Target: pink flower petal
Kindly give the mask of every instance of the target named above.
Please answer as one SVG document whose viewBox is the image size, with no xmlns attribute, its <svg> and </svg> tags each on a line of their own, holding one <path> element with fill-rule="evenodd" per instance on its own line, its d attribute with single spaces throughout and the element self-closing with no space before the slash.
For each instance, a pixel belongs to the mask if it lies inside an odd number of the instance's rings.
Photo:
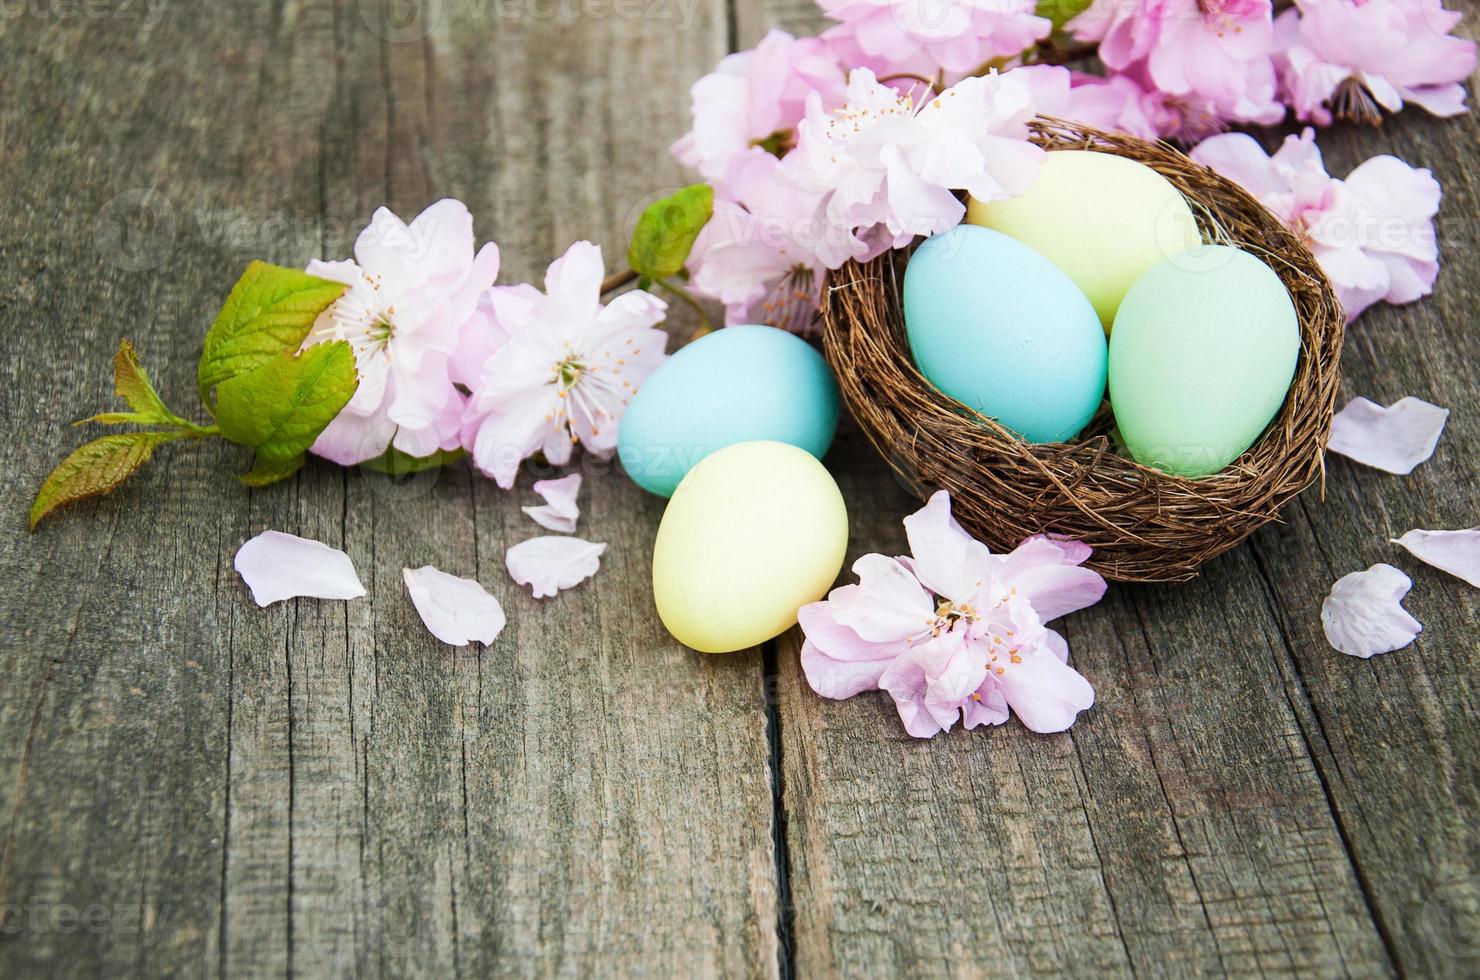
<svg viewBox="0 0 1480 980">
<path fill-rule="evenodd" d="M 1480 527 L 1461 530 L 1411 530 L 1394 541 L 1425 562 L 1457 577 L 1480 589 Z"/>
<path fill-rule="evenodd" d="M 396 433 L 397 426 L 380 412 L 367 417 L 344 409 L 321 432 L 310 449 L 313 453 L 343 466 L 355 465 L 383 454 Z"/>
<path fill-rule="evenodd" d="M 522 506 L 523 512 L 541 526 L 554 531 L 569 533 L 575 530 L 580 511 L 576 503 L 576 499 L 582 480 L 581 474 L 572 474 L 560 479 L 536 481 L 532 489 L 546 500 L 546 504 L 537 506 Z"/>
<path fill-rule="evenodd" d="M 1245 133 L 1223 133 L 1206 138 L 1190 151 L 1193 160 L 1234 181 L 1262 200 L 1287 191 L 1288 180 L 1277 165 L 1253 137 Z"/>
<path fill-rule="evenodd" d="M 961 710 L 964 726 L 968 731 L 984 724 L 995 726 L 1006 723 L 1010 716 L 1009 707 L 1001 691 L 989 683 L 972 698 L 967 699 Z"/>
<path fill-rule="evenodd" d="M 1408 474 L 1418 465 L 1431 457 L 1450 411 L 1409 395 L 1386 408 L 1362 397 L 1354 398 L 1333 419 L 1328 450 L 1348 457 L 1358 462 L 1395 474 Z"/>
<path fill-rule="evenodd" d="M 1039 535 L 1026 539 L 1012 552 L 1001 559 L 996 574 L 1030 602 L 1042 623 L 1096 604 L 1108 588 L 1105 581 L 1098 573 L 1078 566 L 1090 556 L 1091 548 L 1079 542 L 1058 540 Z"/>
<path fill-rule="evenodd" d="M 929 738 L 946 729 L 931 715 L 925 704 L 928 685 L 924 669 L 910 651 L 893 661 L 881 676 L 878 683 L 879 687 L 890 694 L 907 733 L 916 738 Z"/>
<path fill-rule="evenodd" d="M 599 300 L 603 269 L 600 249 L 589 242 L 576 242 L 546 270 L 546 294 L 526 284 L 487 291 L 489 310 L 508 339 L 490 353 L 472 382 L 460 436 L 478 468 L 504 488 L 511 488 L 521 460 L 542 451 L 551 465 L 563 466 L 577 443 L 603 459 L 614 450 L 619 423 L 630 396 L 665 356 L 667 334 L 653 325 L 662 320 L 666 304 L 643 290 L 628 292 L 604 308 Z"/>
<path fill-rule="evenodd" d="M 836 622 L 851 629 L 863 640 L 880 643 L 900 641 L 929 629 L 934 619 L 934 605 L 929 594 L 921 586 L 914 574 L 893 558 L 869 553 L 859 558 L 851 568 L 860 578 L 859 588 L 851 591 L 838 590 L 829 598 Z"/>
<path fill-rule="evenodd" d="M 440 640 L 453 646 L 462 646 L 474 641 L 491 645 L 505 626 L 506 618 L 500 603 L 474 580 L 453 576 L 428 565 L 417 569 L 403 568 L 403 578 L 413 603 L 426 626 Z"/>
<path fill-rule="evenodd" d="M 824 653 L 808 639 L 803 643 L 800 659 L 808 683 L 818 695 L 832 699 L 845 699 L 861 692 L 878 689 L 880 677 L 892 662 L 892 657 L 875 660 L 839 660 Z"/>
<path fill-rule="evenodd" d="M 1088 709 L 1094 704 L 1094 689 L 1085 678 L 1058 658 L 1053 651 L 1041 651 L 1027 654 L 997 677 L 997 683 L 1007 703 L 1027 728 L 1035 732 L 1046 733 L 1065 731 L 1075 722 L 1078 713 Z"/>
<path fill-rule="evenodd" d="M 1349 574 L 1337 581 L 1322 606 L 1321 619 L 1328 642 L 1338 651 L 1350 655 L 1365 658 L 1407 647 L 1422 630 L 1422 625 L 1402 607 L 1401 600 L 1411 588 L 1412 582 L 1404 573 L 1390 565 L 1379 563 L 1364 571 Z"/>
<path fill-rule="evenodd" d="M 562 536 L 543 536 L 525 541 L 510 548 L 506 555 L 506 565 L 510 574 L 517 583 L 531 586 L 535 598 L 554 597 L 560 590 L 572 588 L 598 571 L 600 557 L 606 548 L 605 544 L 589 542 L 579 538 Z"/>
<path fill-rule="evenodd" d="M 918 655 L 924 667 L 928 685 L 925 700 L 926 708 L 943 728 L 949 728 L 959 716 L 960 710 L 973 693 L 982 686 L 988 675 L 988 670 L 979 651 L 970 649 L 961 631 L 951 631 L 918 646 Z"/>
<path fill-rule="evenodd" d="M 259 606 L 263 607 L 288 598 L 303 597 L 346 600 L 364 596 L 366 592 L 357 575 L 350 559 L 344 552 L 317 541 L 267 529 L 242 545 L 236 554 L 234 564 Z"/>
<path fill-rule="evenodd" d="M 924 508 L 903 520 L 913 556 L 913 570 L 920 582 L 936 594 L 946 596 L 956 601 L 964 601 L 988 577 L 991 555 L 986 546 L 972 538 L 952 516 L 949 491 L 940 490 L 932 495 Z"/>
<path fill-rule="evenodd" d="M 891 695 L 908 734 L 925 739 L 952 728 L 959 719 L 967 729 L 1006 722 L 1011 708 L 1032 731 L 1062 731 L 1095 702 L 1090 682 L 1067 666 L 1068 643 L 1041 622 L 1092 604 L 1105 593 L 1102 577 L 1080 566 L 1092 553 L 1084 543 L 1041 535 L 1027 539 L 1011 553 L 994 557 L 951 518 L 949 495 L 942 490 L 905 522 L 913 555 L 894 559 L 877 553 L 861 556 L 853 567 L 861 582 L 834 589 L 825 601 L 807 604 L 797 616 L 806 637 L 800 658 L 810 686 L 821 696 L 843 699 L 877 687 Z"/>
<path fill-rule="evenodd" d="M 808 641 L 829 658 L 844 661 L 858 661 L 891 659 L 902 651 L 905 640 L 901 639 L 888 642 L 876 642 L 864 640 L 850 627 L 837 621 L 838 609 L 859 592 L 861 586 L 849 584 L 833 590 L 827 600 L 809 603 L 798 611 L 798 621 Z"/>
</svg>

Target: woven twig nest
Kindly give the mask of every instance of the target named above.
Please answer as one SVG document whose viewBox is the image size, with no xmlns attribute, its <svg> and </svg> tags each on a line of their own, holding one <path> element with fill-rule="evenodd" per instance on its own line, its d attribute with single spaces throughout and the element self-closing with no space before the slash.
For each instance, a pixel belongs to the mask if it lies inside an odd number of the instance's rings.
<svg viewBox="0 0 1480 980">
<path fill-rule="evenodd" d="M 829 276 L 822 309 L 824 350 L 856 421 L 896 473 L 922 500 L 938 488 L 950 490 L 956 519 L 994 550 L 1010 550 L 1028 535 L 1049 531 L 1083 540 L 1095 550 L 1088 564 L 1111 580 L 1172 581 L 1191 579 L 1203 563 L 1234 546 L 1277 515 L 1281 507 L 1320 476 L 1338 387 L 1344 316 L 1330 284 L 1307 247 L 1247 192 L 1168 146 L 1047 119 L 1033 123 L 1033 140 L 1047 149 L 1094 150 L 1128 157 L 1159 171 L 1189 199 L 1205 241 L 1235 245 L 1267 261 L 1288 288 L 1300 317 L 1301 347 L 1294 379 L 1283 407 L 1252 448 L 1216 475 L 1185 479 L 1148 468 L 1119 453 L 1109 434 L 1114 421 L 1107 402 L 1074 443 L 1030 444 L 932 387 L 915 368 L 906 338 L 900 295 L 908 251 L 891 251 L 865 264 L 849 263 Z"/>
</svg>

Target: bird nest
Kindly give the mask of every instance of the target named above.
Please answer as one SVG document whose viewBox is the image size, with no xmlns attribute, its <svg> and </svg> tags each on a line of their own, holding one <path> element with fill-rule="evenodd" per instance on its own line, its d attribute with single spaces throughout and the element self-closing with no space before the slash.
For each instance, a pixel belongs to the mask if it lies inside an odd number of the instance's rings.
<svg viewBox="0 0 1480 980">
<path fill-rule="evenodd" d="M 1282 408 L 1251 448 L 1216 475 L 1182 478 L 1144 466 L 1119 451 L 1112 435 L 1113 415 L 1105 402 L 1085 431 L 1069 443 L 1031 444 L 934 388 L 916 369 L 907 340 L 901 300 L 908 250 L 891 250 L 868 263 L 851 262 L 829 275 L 822 308 L 824 350 L 855 420 L 900 478 L 921 500 L 939 488 L 950 491 L 955 518 L 994 550 L 1011 550 L 1026 536 L 1047 532 L 1082 540 L 1095 549 L 1088 565 L 1112 580 L 1173 581 L 1191 579 L 1203 563 L 1228 550 L 1278 515 L 1282 506 L 1321 475 L 1338 387 L 1344 316 L 1330 284 L 1306 245 L 1246 191 L 1167 145 L 1042 118 L 1033 124 L 1032 140 L 1048 150 L 1091 150 L 1127 157 L 1155 169 L 1181 191 L 1191 205 L 1205 241 L 1237 246 L 1268 262 L 1290 292 L 1298 314 L 1301 341 L 1296 373 Z"/>
</svg>

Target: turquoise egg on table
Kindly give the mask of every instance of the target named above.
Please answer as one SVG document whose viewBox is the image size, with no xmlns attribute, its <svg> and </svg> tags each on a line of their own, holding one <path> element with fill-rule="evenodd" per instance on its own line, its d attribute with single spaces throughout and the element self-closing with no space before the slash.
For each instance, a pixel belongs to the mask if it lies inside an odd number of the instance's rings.
<svg viewBox="0 0 1480 980">
<path fill-rule="evenodd" d="M 1127 292 L 1116 315 L 1109 345 L 1109 394 L 1119 433 L 1130 455 L 1140 463 L 1180 476 L 1194 477 L 1215 473 L 1237 458 L 1256 441 L 1283 404 L 1295 371 L 1300 345 L 1298 318 L 1290 294 L 1277 274 L 1259 258 L 1233 247 L 1216 244 L 1166 260 L 1146 271 Z"/>
<path fill-rule="evenodd" d="M 691 468 L 714 451 L 742 442 L 766 440 L 794 445 L 821 459 L 833 441 L 839 412 L 839 392 L 832 372 L 818 351 L 797 336 L 770 326 L 744 325 L 719 329 L 679 349 L 645 380 L 625 410 L 618 433 L 618 455 L 625 470 L 642 488 L 668 498 Z"/>
<path fill-rule="evenodd" d="M 904 278 L 903 305 L 909 344 L 921 374 L 940 391 L 1002 424 L 1029 442 L 1042 443 L 1070 440 L 1088 424 L 1102 402 L 1106 380 L 1107 349 L 1104 330 L 1092 304 L 1067 275 L 1041 254 L 1005 234 L 973 225 L 963 225 L 925 240 L 910 257 Z"/>
</svg>

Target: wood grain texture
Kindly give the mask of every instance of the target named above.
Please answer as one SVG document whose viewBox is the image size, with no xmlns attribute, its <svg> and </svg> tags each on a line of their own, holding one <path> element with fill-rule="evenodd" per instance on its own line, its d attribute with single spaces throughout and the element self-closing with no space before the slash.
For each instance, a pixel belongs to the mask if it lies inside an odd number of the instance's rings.
<svg viewBox="0 0 1480 980">
<path fill-rule="evenodd" d="M 589 467 L 581 534 L 611 546 L 593 585 L 537 603 L 502 568 L 507 546 L 542 532 L 517 509 L 532 500 L 527 479 L 508 494 L 461 466 L 399 482 L 315 463 L 290 482 L 254 493 L 229 475 L 247 462 L 228 448 L 172 449 L 112 499 L 75 508 L 28 538 L 18 517 L 0 539 L 5 642 L 0 650 L 0 829 L 2 833 L 0 974 L 358 975 L 635 972 L 770 975 L 777 965 L 772 809 L 760 655 L 701 660 L 666 637 L 650 609 L 648 557 L 660 503 L 598 464 Z M 724 51 L 724 15 L 690 5 L 615 9 L 428 3 L 419 21 L 369 3 L 170 5 L 155 23 L 38 15 L 6 23 L 4 99 L 3 318 L 8 335 L 5 498 L 14 517 L 73 434 L 62 424 L 108 402 L 108 353 L 126 332 L 169 398 L 188 406 L 203 328 L 246 260 L 345 256 L 373 207 L 385 203 L 407 217 L 442 195 L 463 198 L 506 255 L 503 281 L 532 278 L 576 237 L 602 242 L 615 266 L 644 198 L 683 182 L 679 167 L 654 151 L 653 132 L 678 133 L 687 114 L 680 92 Z M 229 564 L 237 545 L 267 526 L 327 541 L 351 554 L 371 595 L 353 603 L 292 602 L 257 610 Z M 492 648 L 450 651 L 426 633 L 405 595 L 399 569 L 426 563 L 482 580 L 503 601 L 511 623 Z M 106 922 L 79 928 L 73 918 L 96 906 Z"/>
<path fill-rule="evenodd" d="M 750 45 L 773 23 L 807 33 L 821 22 L 801 0 L 585 5 L 236 1 L 106 17 L 42 8 L 0 24 L 0 324 L 12 345 L 3 367 L 4 499 L 12 516 L 0 548 L 0 976 L 61 975 L 1012 975 L 1469 975 L 1480 951 L 1477 592 L 1385 544 L 1408 528 L 1476 525 L 1480 454 L 1476 122 L 1405 115 L 1376 132 L 1336 129 L 1320 135 L 1334 174 L 1384 150 L 1433 169 L 1445 188 L 1440 287 L 1425 303 L 1370 311 L 1350 332 L 1343 397 L 1419 395 L 1455 410 L 1436 457 L 1405 478 L 1330 460 L 1325 487 L 1185 587 L 1121 587 L 1063 628 L 1100 701 L 1068 735 L 1036 738 L 1017 726 L 920 742 L 907 738 L 882 695 L 827 703 L 804 687 L 794 631 L 760 654 L 698 658 L 670 641 L 651 611 L 648 557 L 662 503 L 588 462 L 581 535 L 611 544 L 596 581 L 550 602 L 520 593 L 501 568 L 507 546 L 539 532 L 519 511 L 532 476 L 506 494 L 461 466 L 399 482 L 315 463 L 287 484 L 250 492 L 229 476 L 248 461 L 228 446 L 170 447 L 115 497 L 71 509 L 27 537 L 22 515 L 73 419 L 109 405 L 108 354 L 127 335 L 171 404 L 188 408 L 204 326 L 247 260 L 342 256 L 375 205 L 410 214 L 444 194 L 463 198 L 504 254 L 503 282 L 529 280 L 577 237 L 602 242 L 612 267 L 641 205 L 689 178 L 660 151 L 685 128 L 688 86 L 733 42 Z M 253 606 L 229 562 L 238 544 L 267 526 L 322 539 L 351 554 L 371 594 L 358 602 Z M 1334 578 L 1382 560 L 1414 576 L 1410 606 L 1427 627 L 1414 649 L 1364 663 L 1332 653 L 1319 630 L 1319 605 Z M 400 567 L 428 563 L 482 580 L 505 604 L 510 626 L 493 647 L 450 651 L 425 633 L 401 586 Z M 854 521 L 853 554 L 903 548 L 899 519 L 915 506 L 851 430 L 829 458 Z"/>
<path fill-rule="evenodd" d="M 1377 132 L 1340 128 L 1321 134 L 1333 173 L 1343 175 L 1364 158 L 1385 151 L 1432 169 L 1447 191 L 1439 230 L 1445 265 L 1435 297 L 1410 307 L 1375 307 L 1354 326 L 1344 360 L 1343 400 L 1362 393 L 1385 403 L 1413 393 L 1455 410 L 1437 456 L 1410 477 L 1391 477 L 1333 458 L 1324 497 L 1310 492 L 1286 510 L 1286 524 L 1269 527 L 1185 587 L 1113 587 L 1105 602 L 1063 624 L 1078 668 L 1095 683 L 1099 704 L 1066 735 L 1036 738 L 1018 726 L 915 743 L 904 735 L 885 695 L 822 703 L 807 688 L 796 660 L 800 636 L 782 638 L 777 656 L 792 940 L 799 974 L 902 972 L 913 975 L 1150 974 L 1460 975 L 1476 962 L 1480 851 L 1474 828 L 1480 739 L 1473 679 L 1480 664 L 1477 592 L 1386 543 L 1411 527 L 1464 527 L 1480 523 L 1475 491 L 1477 364 L 1475 231 L 1480 198 L 1472 167 L 1478 133 L 1472 116 L 1440 122 L 1411 111 Z M 1428 627 L 1415 649 L 1367 662 L 1339 656 L 1323 641 L 1318 612 L 1332 580 L 1380 560 L 1401 566 L 1416 580 L 1409 605 Z M 850 553 L 903 551 L 902 517 L 919 505 L 901 493 L 856 434 L 836 447 L 828 463 L 840 474 L 855 528 Z M 771 25 L 809 34 L 822 22 L 794 3 L 778 1 L 741 15 L 741 43 L 752 43 Z"/>
</svg>

